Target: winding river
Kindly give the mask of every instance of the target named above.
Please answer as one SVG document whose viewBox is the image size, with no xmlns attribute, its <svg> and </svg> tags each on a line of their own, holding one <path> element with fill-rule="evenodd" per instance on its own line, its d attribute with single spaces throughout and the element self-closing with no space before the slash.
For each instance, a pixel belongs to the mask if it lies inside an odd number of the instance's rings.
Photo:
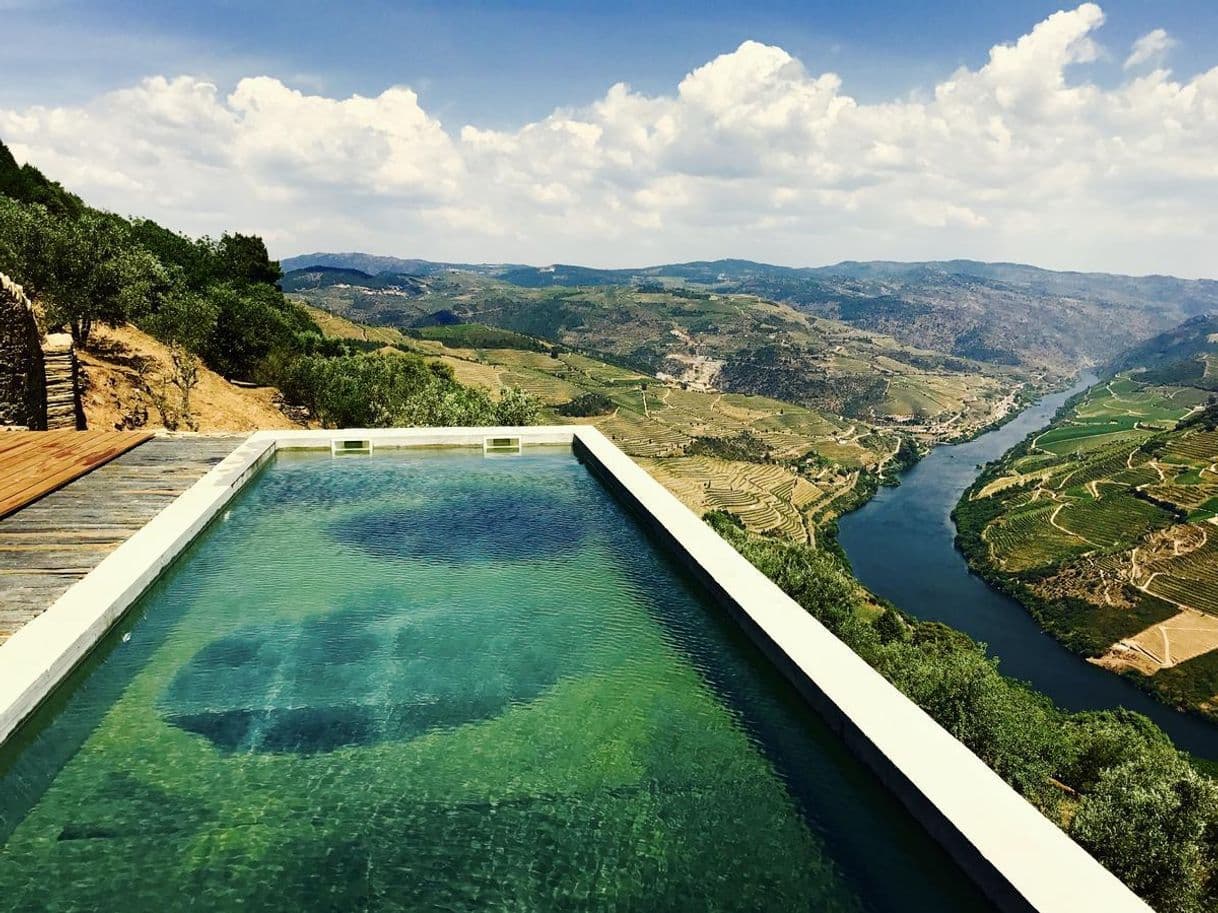
<svg viewBox="0 0 1218 913">
<path fill-rule="evenodd" d="M 1010 422 L 967 443 L 939 447 L 904 475 L 899 488 L 882 488 L 870 502 L 840 520 L 839 538 L 858 578 L 872 591 L 918 618 L 943 622 L 987 644 L 992 655 L 1000 658 L 1002 672 L 1026 681 L 1069 710 L 1129 708 L 1147 715 L 1168 732 L 1179 747 L 1206 758 L 1218 759 L 1218 726 L 1165 706 L 1122 678 L 1086 662 L 1043 632 L 1023 606 L 970 572 L 954 542 L 955 530 L 950 514 L 959 497 L 978 475 L 979 466 L 995 459 L 1036 430 L 1045 426 L 1068 397 L 1086 388 L 1097 379 L 1086 374 L 1071 389 L 1042 398 Z"/>
</svg>

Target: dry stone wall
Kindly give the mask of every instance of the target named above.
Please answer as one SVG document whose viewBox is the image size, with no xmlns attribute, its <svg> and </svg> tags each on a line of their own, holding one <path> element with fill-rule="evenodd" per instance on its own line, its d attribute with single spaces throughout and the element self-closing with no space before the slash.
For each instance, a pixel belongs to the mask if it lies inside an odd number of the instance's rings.
<svg viewBox="0 0 1218 913">
<path fill-rule="evenodd" d="M 46 378 L 39 330 L 33 309 L 21 286 L 0 272 L 0 426 L 14 426 L 35 429 L 45 429 L 47 421 Z"/>
</svg>

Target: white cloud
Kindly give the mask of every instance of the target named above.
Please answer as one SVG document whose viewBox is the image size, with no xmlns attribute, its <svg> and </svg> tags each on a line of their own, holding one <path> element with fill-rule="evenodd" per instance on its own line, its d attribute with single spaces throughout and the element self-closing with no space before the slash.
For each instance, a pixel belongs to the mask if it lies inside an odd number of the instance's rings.
<svg viewBox="0 0 1218 913">
<path fill-rule="evenodd" d="M 1150 62 L 1158 62 L 1176 42 L 1163 28 L 1157 28 L 1137 39 L 1132 46 L 1130 54 L 1124 62 L 1124 68 L 1128 70 Z"/>
<path fill-rule="evenodd" d="M 361 249 L 429 258 L 632 265 L 685 258 L 744 256 L 796 264 L 851 258 L 981 257 L 1085 268 L 1211 274 L 1218 201 L 1218 67 L 1183 82 L 1160 68 L 1107 88 L 1088 80 L 1086 67 L 1103 53 L 1095 37 L 1105 14 L 1091 3 L 1050 16 L 1019 39 L 992 48 L 983 67 L 954 71 L 929 90 L 883 104 L 860 104 L 832 72 L 817 73 L 782 49 L 749 41 L 693 70 L 669 93 L 647 96 L 619 82 L 592 104 L 562 109 L 514 129 L 445 128 L 409 87 L 392 87 L 374 97 L 333 98 L 301 91 L 269 76 L 242 79 L 228 92 L 200 78 L 155 76 L 77 107 L 0 108 L 0 139 L 93 202 L 198 233 L 235 229 L 264 232 L 279 255 L 319 249 Z M 1129 67 L 1158 59 L 1172 40 L 1158 30 L 1137 41 Z"/>
</svg>

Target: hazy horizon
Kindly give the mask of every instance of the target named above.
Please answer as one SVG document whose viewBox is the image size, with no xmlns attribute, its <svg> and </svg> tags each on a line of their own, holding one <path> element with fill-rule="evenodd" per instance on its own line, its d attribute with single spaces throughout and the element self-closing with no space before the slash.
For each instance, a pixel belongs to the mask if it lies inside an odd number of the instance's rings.
<svg viewBox="0 0 1218 913">
<path fill-rule="evenodd" d="M 735 261 L 750 262 L 765 266 L 796 270 L 822 270 L 850 263 L 911 265 L 958 262 L 971 262 L 994 266 L 1009 266 L 1042 270 L 1049 272 L 1122 276 L 1135 279 L 1161 277 L 1191 281 L 1218 282 L 1218 274 L 1207 276 L 1186 276 L 1162 272 L 1133 273 L 1110 270 L 1089 270 L 1064 267 L 1047 267 L 1040 264 L 1008 260 L 984 260 L 966 257 L 946 257 L 909 260 L 886 258 L 863 259 L 850 257 L 822 263 L 787 263 L 744 257 L 727 256 L 719 257 L 697 257 L 681 260 L 630 264 L 622 266 L 605 266 L 593 262 L 551 261 L 540 259 L 512 261 L 498 260 L 443 260 L 426 257 L 379 252 L 370 250 L 312 250 L 296 253 L 286 253 L 278 258 L 280 262 L 304 259 L 314 256 L 365 256 L 378 259 L 415 260 L 451 266 L 465 265 L 483 267 L 519 266 L 543 269 L 558 266 L 580 267 L 593 270 L 642 272 L 664 266 Z M 312 266 L 326 266 L 326 264 L 308 264 Z"/>
</svg>

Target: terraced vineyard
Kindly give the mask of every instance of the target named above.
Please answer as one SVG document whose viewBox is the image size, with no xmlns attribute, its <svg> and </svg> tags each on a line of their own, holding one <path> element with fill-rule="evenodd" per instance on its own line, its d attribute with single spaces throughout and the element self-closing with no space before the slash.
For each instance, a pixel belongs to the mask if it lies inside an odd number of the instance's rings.
<svg viewBox="0 0 1218 913">
<path fill-rule="evenodd" d="M 897 457 L 903 437 L 900 433 L 762 396 L 696 390 L 556 346 L 541 349 L 460 348 L 406 335 L 392 328 L 370 327 L 312 308 L 311 313 L 322 330 L 332 337 L 377 342 L 410 350 L 449 365 L 461 382 L 493 389 L 515 385 L 541 400 L 549 423 L 593 423 L 695 511 L 728 509 L 755 531 L 817 543 L 818 529 L 866 494 Z M 607 414 L 584 417 L 563 415 L 558 408 L 587 393 L 603 395 L 614 407 Z M 714 452 L 724 447 L 748 458 L 724 459 Z"/>
<path fill-rule="evenodd" d="M 1111 670 L 1133 675 L 1170 702 L 1218 717 L 1218 447 L 1218 399 L 1207 381 L 1214 354 L 1189 352 L 1187 364 L 1159 364 L 1151 371 L 1125 371 L 1095 386 L 1061 412 L 1049 428 L 1025 441 L 984 471 L 956 508 L 959 542 L 974 569 L 1024 602 L 1050 632 Z"/>
<path fill-rule="evenodd" d="M 749 294 L 723 294 L 671 284 L 524 287 L 472 270 L 453 269 L 422 276 L 298 270 L 285 277 L 285 287 L 296 300 L 353 324 L 376 324 L 380 335 L 396 331 L 399 336 L 470 337 L 458 328 L 479 323 L 541 339 L 565 349 L 588 353 L 602 365 L 613 362 L 696 392 L 726 391 L 763 396 L 885 427 L 930 443 L 970 435 L 1007 415 L 1015 405 L 1013 391 L 1022 385 L 1031 388 L 1057 378 L 1044 370 L 975 360 L 924 349 Z M 564 391 L 557 385 L 547 387 L 555 397 Z"/>
</svg>

